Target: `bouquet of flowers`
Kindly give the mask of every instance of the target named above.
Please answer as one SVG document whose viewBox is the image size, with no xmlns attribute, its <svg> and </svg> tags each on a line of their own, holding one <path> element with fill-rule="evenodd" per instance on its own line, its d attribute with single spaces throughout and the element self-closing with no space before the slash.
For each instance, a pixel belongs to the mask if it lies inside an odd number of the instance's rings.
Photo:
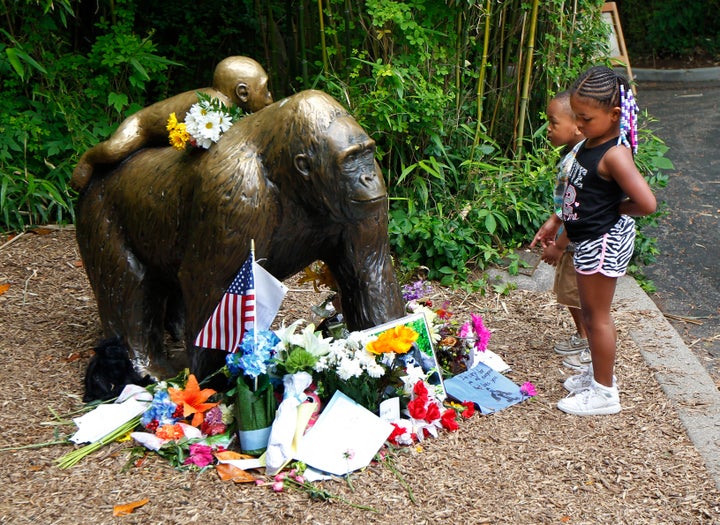
<svg viewBox="0 0 720 525">
<path fill-rule="evenodd" d="M 424 313 L 432 332 L 432 338 L 436 345 L 436 355 L 445 375 L 455 375 L 473 367 L 477 360 L 477 354 L 486 350 L 492 333 L 485 327 L 481 315 L 471 314 L 471 319 L 461 324 L 449 309 L 447 305 L 434 309 L 432 302 L 427 296 L 431 290 L 425 281 L 417 281 L 403 287 L 403 295 L 407 301 L 407 309 L 414 313 L 420 312 Z"/>
<path fill-rule="evenodd" d="M 299 334 L 296 329 L 305 321 L 299 320 L 279 332 L 280 341 L 276 348 L 275 369 L 278 374 L 294 373 L 305 371 L 312 375 L 320 397 L 327 402 L 338 389 L 369 410 L 376 412 L 379 404 L 383 399 L 396 394 L 398 389 L 402 387 L 401 377 L 406 373 L 402 363 L 394 361 L 396 356 L 409 351 L 418 334 L 408 327 L 398 326 L 374 338 L 361 332 L 349 332 L 346 338 L 335 339 L 323 337 L 313 324 L 307 324 Z"/>
<path fill-rule="evenodd" d="M 269 330 L 257 331 L 252 329 L 245 333 L 237 352 L 227 354 L 225 372 L 236 382 L 228 394 L 234 398 L 235 415 L 238 428 L 238 435 L 242 452 L 251 455 L 260 455 L 266 448 L 277 406 L 273 385 L 268 374 L 268 367 L 274 355 L 274 349 L 279 340 L 275 333 Z"/>
<path fill-rule="evenodd" d="M 140 416 L 140 429 L 129 434 L 136 442 L 166 458 L 176 467 L 193 465 L 201 468 L 214 463 L 213 452 L 227 447 L 231 439 L 229 429 L 233 419 L 231 409 L 221 401 L 208 402 L 210 398 L 218 397 L 216 391 L 211 389 L 201 389 L 195 376 L 184 371 L 177 378 L 157 383 L 151 387 L 154 392 L 149 408 Z"/>
<path fill-rule="evenodd" d="M 236 120 L 242 116 L 242 110 L 238 107 L 228 108 L 217 99 L 201 92 L 197 92 L 198 102 L 192 106 L 185 116 L 184 122 L 179 122 L 174 112 L 170 114 L 166 127 L 169 134 L 169 142 L 176 149 L 182 151 L 186 149 L 187 145 L 209 149 L 212 144 L 218 142 L 222 134 L 228 130 Z"/>
</svg>

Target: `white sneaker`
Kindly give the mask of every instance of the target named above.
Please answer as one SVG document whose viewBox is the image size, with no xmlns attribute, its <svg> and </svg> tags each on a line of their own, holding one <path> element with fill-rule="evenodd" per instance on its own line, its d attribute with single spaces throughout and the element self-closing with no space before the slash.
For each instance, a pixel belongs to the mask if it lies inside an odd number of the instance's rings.
<svg viewBox="0 0 720 525">
<path fill-rule="evenodd" d="M 590 387 L 594 379 L 594 375 L 592 367 L 592 362 L 580 373 L 569 377 L 564 381 L 563 385 L 565 389 L 572 393 L 584 390 Z"/>
<path fill-rule="evenodd" d="M 593 371 L 592 362 L 580 373 L 569 377 L 564 381 L 563 385 L 565 389 L 572 393 L 578 392 L 586 389 L 590 387 L 594 381 L 594 373 Z M 613 387 L 616 387 L 616 376 L 613 375 Z"/>
<path fill-rule="evenodd" d="M 563 365 L 571 369 L 579 371 L 585 371 L 591 363 L 591 354 L 589 349 L 583 349 L 579 354 L 569 355 L 562 360 Z"/>
<path fill-rule="evenodd" d="M 616 386 L 610 387 L 606 387 L 593 380 L 590 387 L 586 389 L 572 393 L 558 402 L 557 406 L 560 410 L 569 414 L 584 416 L 595 415 L 606 415 L 618 413 L 621 409 L 618 390 Z"/>
</svg>

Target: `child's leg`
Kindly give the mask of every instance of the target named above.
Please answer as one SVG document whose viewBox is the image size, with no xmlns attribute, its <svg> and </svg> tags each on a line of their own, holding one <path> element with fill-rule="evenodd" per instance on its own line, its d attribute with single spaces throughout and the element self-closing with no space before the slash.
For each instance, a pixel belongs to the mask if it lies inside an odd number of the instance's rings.
<svg viewBox="0 0 720 525">
<path fill-rule="evenodd" d="M 616 278 L 606 276 L 600 273 L 592 274 L 577 274 L 577 278 L 583 317 L 590 347 L 595 381 L 607 387 L 613 386 L 613 374 L 616 349 L 616 332 L 614 322 L 611 316 L 611 307 L 616 285 Z"/>
<path fill-rule="evenodd" d="M 581 308 L 569 307 L 568 305 L 568 309 L 573 319 L 577 332 L 581 337 L 585 339 L 587 338 L 587 334 L 584 323 L 582 312 Z"/>
</svg>

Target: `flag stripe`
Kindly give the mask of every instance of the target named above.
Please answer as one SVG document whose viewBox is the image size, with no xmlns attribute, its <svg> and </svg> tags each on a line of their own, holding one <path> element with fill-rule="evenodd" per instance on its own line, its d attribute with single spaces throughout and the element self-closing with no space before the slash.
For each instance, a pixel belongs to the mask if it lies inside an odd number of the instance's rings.
<svg viewBox="0 0 720 525">
<path fill-rule="evenodd" d="M 253 255 L 251 254 L 244 264 L 227 289 L 213 313 L 195 340 L 195 346 L 222 350 L 233 353 L 241 342 L 245 332 L 254 328 L 255 318 L 255 297 L 253 263 Z"/>
</svg>

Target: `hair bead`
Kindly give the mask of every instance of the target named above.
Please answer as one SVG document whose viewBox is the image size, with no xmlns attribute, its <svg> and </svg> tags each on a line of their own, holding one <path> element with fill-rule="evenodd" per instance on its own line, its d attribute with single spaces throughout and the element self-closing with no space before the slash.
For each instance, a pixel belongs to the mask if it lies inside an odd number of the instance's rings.
<svg viewBox="0 0 720 525">
<path fill-rule="evenodd" d="M 619 83 L 621 108 L 620 131 L 620 135 L 618 139 L 618 145 L 621 143 L 630 148 L 633 154 L 637 153 L 638 142 L 637 129 L 637 115 L 639 110 L 631 89 L 626 90 L 622 81 Z"/>
</svg>

